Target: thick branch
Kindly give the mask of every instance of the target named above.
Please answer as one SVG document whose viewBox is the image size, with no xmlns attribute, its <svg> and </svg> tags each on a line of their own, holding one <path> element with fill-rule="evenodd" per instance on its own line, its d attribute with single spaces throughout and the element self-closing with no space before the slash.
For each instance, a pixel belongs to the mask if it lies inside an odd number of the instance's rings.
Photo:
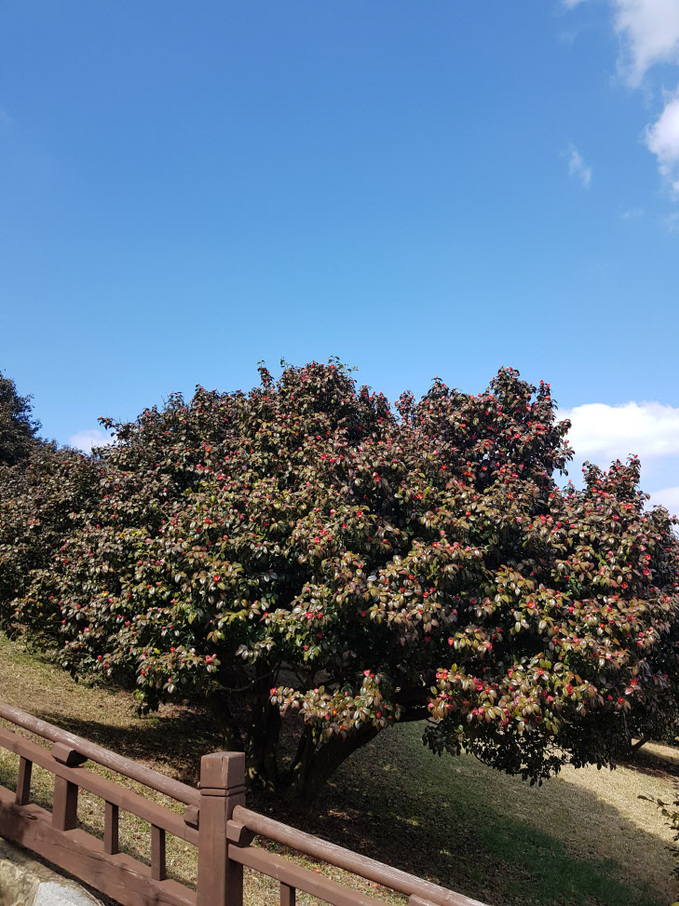
<svg viewBox="0 0 679 906">
<path fill-rule="evenodd" d="M 632 743 L 630 747 L 632 752 L 635 752 L 642 748 L 646 743 L 650 741 L 650 737 L 643 737 L 639 739 L 634 743 Z"/>
<path fill-rule="evenodd" d="M 317 791 L 352 753 L 366 744 L 380 732 L 380 728 L 369 724 L 364 724 L 359 729 L 344 737 L 339 735 L 332 737 L 318 749 L 314 752 L 311 758 L 302 760 L 295 768 L 294 777 L 286 793 L 292 798 L 306 800 L 313 798 Z"/>
</svg>

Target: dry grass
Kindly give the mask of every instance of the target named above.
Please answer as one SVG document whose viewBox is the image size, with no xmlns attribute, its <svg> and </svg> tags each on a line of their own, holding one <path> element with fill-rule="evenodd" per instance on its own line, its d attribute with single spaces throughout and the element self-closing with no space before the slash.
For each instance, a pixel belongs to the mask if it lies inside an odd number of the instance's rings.
<svg viewBox="0 0 679 906">
<path fill-rule="evenodd" d="M 249 796 L 250 806 L 311 832 L 497 906 L 557 906 L 667 906 L 679 893 L 673 873 L 675 859 L 668 849 L 672 836 L 657 808 L 638 796 L 671 799 L 679 766 L 679 749 L 648 745 L 632 763 L 611 771 L 565 769 L 559 777 L 537 788 L 489 769 L 469 757 L 438 759 L 423 749 L 417 726 L 402 726 L 383 734 L 343 765 L 314 806 L 304 811 L 261 796 Z M 138 718 L 130 695 L 72 682 L 65 674 L 0 637 L 0 699 L 195 785 L 200 755 L 221 747 L 206 715 L 183 708 L 166 708 L 153 718 Z M 168 838 L 168 865 L 176 879 L 195 884 L 195 852 L 192 847 Z M 278 884 L 250 874 L 245 882 L 249 906 L 271 906 L 278 902 Z M 128 817 L 124 833 L 125 846 L 131 853 L 148 860 L 148 830 L 142 821 Z M 78 816 L 85 828 L 101 836 L 103 824 L 101 802 L 83 794 Z M 34 783 L 35 796 L 49 806 L 52 780 L 45 776 Z M 0 762 L 0 782 L 10 784 L 16 768 L 9 757 Z M 306 906 L 318 902 L 300 893 L 298 902 Z M 323 869 L 337 880 L 347 877 L 332 869 Z M 299 860 L 314 870 L 321 867 L 312 860 Z M 377 893 L 369 884 L 361 883 L 362 889 Z M 404 902 L 393 894 L 386 902 Z"/>
</svg>

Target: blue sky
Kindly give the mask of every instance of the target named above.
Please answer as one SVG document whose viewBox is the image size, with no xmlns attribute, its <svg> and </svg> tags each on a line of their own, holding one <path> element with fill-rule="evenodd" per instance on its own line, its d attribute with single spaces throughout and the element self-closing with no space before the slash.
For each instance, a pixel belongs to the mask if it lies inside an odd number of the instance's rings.
<svg viewBox="0 0 679 906">
<path fill-rule="evenodd" d="M 676 376 L 679 284 L 679 3 L 675 0 L 433 0 L 395 4 L 386 0 L 256 0 L 216 3 L 170 0 L 1 0 L 0 5 L 0 370 L 33 398 L 46 437 L 85 446 L 101 414 L 127 420 L 178 390 L 190 396 L 196 383 L 229 391 L 255 385 L 259 359 L 276 371 L 281 358 L 295 364 L 335 357 L 358 368 L 357 378 L 393 398 L 406 388 L 421 395 L 435 374 L 467 392 L 481 392 L 501 365 L 512 365 L 533 383 L 545 379 L 574 425 L 571 440 L 578 454 L 606 466 L 612 457 L 641 453 L 645 490 L 679 512 L 679 396 Z"/>
</svg>

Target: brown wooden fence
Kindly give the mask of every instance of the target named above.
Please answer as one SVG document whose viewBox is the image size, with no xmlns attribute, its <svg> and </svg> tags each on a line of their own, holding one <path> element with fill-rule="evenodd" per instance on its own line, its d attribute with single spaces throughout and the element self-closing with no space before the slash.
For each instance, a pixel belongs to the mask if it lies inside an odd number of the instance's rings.
<svg viewBox="0 0 679 906">
<path fill-rule="evenodd" d="M 29 849 L 124 906 L 243 906 L 243 870 L 244 866 L 279 881 L 281 906 L 295 906 L 297 889 L 335 906 L 377 906 L 381 901 L 252 844 L 255 836 L 279 843 L 409 897 L 409 906 L 480 906 L 484 905 L 414 876 L 285 825 L 245 808 L 245 762 L 242 753 L 215 753 L 202 757 L 199 790 L 183 784 L 17 709 L 0 703 L 0 718 L 52 744 L 49 749 L 17 734 L 13 729 L 0 727 L 0 746 L 20 756 L 15 793 L 0 785 L 0 835 Z M 166 876 L 166 837 L 167 833 L 198 847 L 198 874 L 196 891 Z M 151 849 L 150 865 L 119 851 L 119 818 L 120 810 L 142 818 L 150 825 Z M 123 775 L 184 805 L 184 815 L 160 805 L 114 781 L 94 773 L 83 765 L 88 760 Z M 78 827 L 78 795 L 83 789 L 103 799 L 105 819 L 103 840 Z M 31 802 L 32 765 L 43 767 L 55 777 L 51 812 Z"/>
</svg>

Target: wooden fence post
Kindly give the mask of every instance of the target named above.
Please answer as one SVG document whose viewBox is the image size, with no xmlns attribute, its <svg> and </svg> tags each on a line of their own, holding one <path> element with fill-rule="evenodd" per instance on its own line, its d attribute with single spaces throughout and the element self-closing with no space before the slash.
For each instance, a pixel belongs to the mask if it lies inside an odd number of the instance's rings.
<svg viewBox="0 0 679 906">
<path fill-rule="evenodd" d="M 245 806 L 245 754 L 220 752 L 203 756 L 201 761 L 197 898 L 197 906 L 243 906 L 243 866 L 228 859 L 227 824 L 236 805 Z"/>
<path fill-rule="evenodd" d="M 75 829 L 77 825 L 78 785 L 60 776 L 55 776 L 54 781 L 53 807 L 52 814 L 52 823 L 55 828 L 64 831 Z M 51 748 L 51 754 L 57 762 L 68 767 L 75 767 L 84 763 L 87 758 L 63 743 L 56 743 Z"/>
</svg>

